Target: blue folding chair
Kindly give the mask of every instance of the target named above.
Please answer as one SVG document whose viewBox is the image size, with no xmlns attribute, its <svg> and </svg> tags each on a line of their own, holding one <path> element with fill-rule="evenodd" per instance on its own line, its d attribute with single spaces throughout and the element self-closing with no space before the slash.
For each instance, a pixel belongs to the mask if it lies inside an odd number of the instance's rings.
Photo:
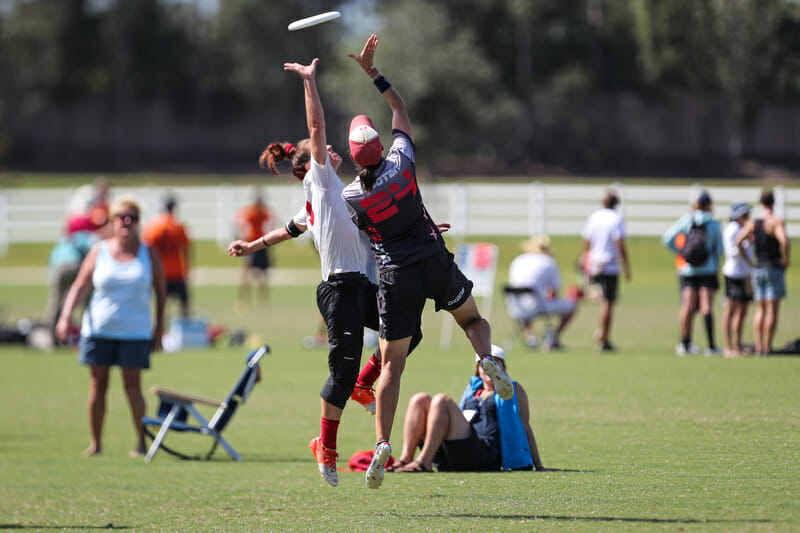
<svg viewBox="0 0 800 533">
<path fill-rule="evenodd" d="M 248 354 L 246 367 L 225 401 L 219 402 L 166 389 L 154 385 L 149 391 L 159 396 L 160 400 L 157 417 L 144 416 L 142 420 L 142 425 L 146 436 L 153 440 L 144 461 L 150 462 L 159 448 L 171 454 L 184 459 L 197 459 L 201 458 L 186 455 L 166 446 L 163 441 L 170 430 L 181 432 L 192 432 L 212 437 L 214 441 L 211 448 L 203 459 L 209 460 L 220 444 L 235 461 L 242 461 L 241 457 L 226 440 L 222 438 L 221 434 L 235 413 L 239 405 L 245 403 L 255 383 L 260 380 L 260 359 L 271 350 L 265 345 Z M 217 408 L 215 414 L 207 421 L 195 407 L 195 403 Z M 149 430 L 150 426 L 160 428 L 154 436 Z M 189 421 L 190 414 L 196 422 Z"/>
</svg>

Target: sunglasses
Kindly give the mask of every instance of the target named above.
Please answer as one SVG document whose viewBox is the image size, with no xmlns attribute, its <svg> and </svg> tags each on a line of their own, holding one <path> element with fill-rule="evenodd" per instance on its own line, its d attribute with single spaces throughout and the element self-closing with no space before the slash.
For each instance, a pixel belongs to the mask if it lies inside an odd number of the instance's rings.
<svg viewBox="0 0 800 533">
<path fill-rule="evenodd" d="M 117 214 L 114 216 L 124 222 L 128 222 L 137 223 L 139 222 L 139 215 L 134 213 L 123 213 Z"/>
</svg>

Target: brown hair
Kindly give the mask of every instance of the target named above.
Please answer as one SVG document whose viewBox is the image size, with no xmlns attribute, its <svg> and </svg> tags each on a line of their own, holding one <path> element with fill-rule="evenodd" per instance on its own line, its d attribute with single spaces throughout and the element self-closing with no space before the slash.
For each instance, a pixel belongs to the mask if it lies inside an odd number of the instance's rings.
<svg viewBox="0 0 800 533">
<path fill-rule="evenodd" d="M 602 202 L 605 208 L 610 209 L 614 209 L 619 202 L 619 198 L 612 190 L 608 190 L 605 195 Z"/>
<path fill-rule="evenodd" d="M 303 180 L 307 172 L 306 165 L 310 160 L 311 156 L 310 149 L 310 139 L 303 139 L 296 146 L 288 142 L 274 142 L 268 145 L 259 158 L 259 163 L 262 168 L 268 168 L 274 175 L 280 175 L 275 164 L 287 158 L 290 161 L 292 172 L 299 180 Z"/>
<path fill-rule="evenodd" d="M 377 179 L 378 175 L 377 171 L 384 159 L 382 157 L 378 163 L 363 168 L 358 174 L 362 187 L 366 192 L 370 192 L 372 189 Z"/>
<path fill-rule="evenodd" d="M 760 203 L 767 208 L 772 209 L 774 205 L 775 200 L 774 198 L 774 194 L 772 189 L 766 189 L 762 191 L 760 199 Z"/>
</svg>

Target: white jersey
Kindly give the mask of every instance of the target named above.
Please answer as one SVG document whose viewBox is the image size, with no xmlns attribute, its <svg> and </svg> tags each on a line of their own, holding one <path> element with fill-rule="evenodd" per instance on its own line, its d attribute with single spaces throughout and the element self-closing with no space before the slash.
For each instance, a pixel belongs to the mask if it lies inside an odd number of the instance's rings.
<svg viewBox="0 0 800 533">
<path fill-rule="evenodd" d="M 515 258 L 510 265 L 508 285 L 514 287 L 525 287 L 533 289 L 543 298 L 547 298 L 550 289 L 557 291 L 561 286 L 562 282 L 558 266 L 554 258 L 547 254 L 525 253 Z"/>
<path fill-rule="evenodd" d="M 582 238 L 590 242 L 589 259 L 590 272 L 595 275 L 599 274 L 614 275 L 619 273 L 619 253 L 616 242 L 626 237 L 626 231 L 622 217 L 613 209 L 603 208 L 590 215 L 582 231 Z"/>
<path fill-rule="evenodd" d="M 731 221 L 726 226 L 723 232 L 723 245 L 726 259 L 722 269 L 724 275 L 729 278 L 742 279 L 748 277 L 752 270 L 750 266 L 741 255 L 739 249 L 735 243 L 736 236 L 742 227 L 737 221 Z M 743 245 L 752 263 L 754 257 L 754 248 L 749 241 L 745 240 Z"/>
<path fill-rule="evenodd" d="M 325 165 L 320 165 L 311 157 L 310 167 L 303 181 L 306 202 L 293 219 L 295 223 L 305 226 L 311 233 L 320 257 L 322 281 L 327 280 L 329 274 L 349 272 L 367 273 L 369 261 L 374 263 L 374 257 L 370 251 L 367 239 L 352 222 L 347 208 L 342 196 L 344 185 L 330 164 L 330 159 L 327 155 Z"/>
</svg>

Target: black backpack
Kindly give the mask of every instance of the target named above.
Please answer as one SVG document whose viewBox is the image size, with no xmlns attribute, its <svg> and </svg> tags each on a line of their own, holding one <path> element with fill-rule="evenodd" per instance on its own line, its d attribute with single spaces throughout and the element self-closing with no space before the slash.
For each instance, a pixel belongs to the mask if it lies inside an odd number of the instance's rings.
<svg viewBox="0 0 800 533">
<path fill-rule="evenodd" d="M 679 253 L 686 261 L 690 266 L 699 266 L 705 263 L 708 259 L 710 255 L 708 247 L 705 224 L 697 224 L 692 221 L 692 225 L 686 237 L 685 244 Z"/>
</svg>

